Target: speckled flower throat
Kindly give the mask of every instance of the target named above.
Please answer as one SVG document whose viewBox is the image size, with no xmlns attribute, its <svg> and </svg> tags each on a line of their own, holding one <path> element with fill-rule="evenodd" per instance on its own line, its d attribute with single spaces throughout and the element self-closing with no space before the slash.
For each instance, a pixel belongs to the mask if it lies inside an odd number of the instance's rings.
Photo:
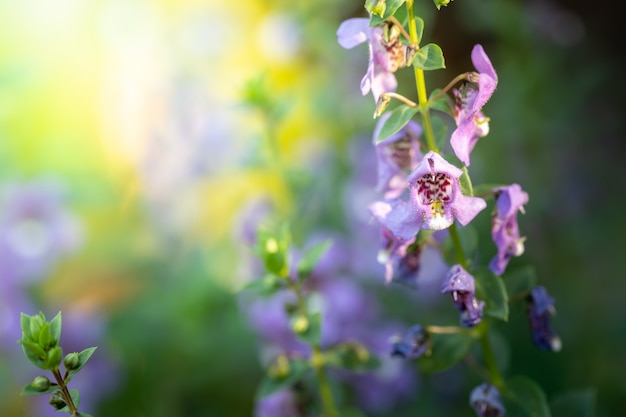
<svg viewBox="0 0 626 417">
<path fill-rule="evenodd" d="M 443 173 L 433 173 L 424 175 L 416 180 L 416 186 L 419 202 L 425 205 L 439 205 L 445 203 L 450 203 L 452 200 L 452 181 L 450 177 Z"/>
</svg>

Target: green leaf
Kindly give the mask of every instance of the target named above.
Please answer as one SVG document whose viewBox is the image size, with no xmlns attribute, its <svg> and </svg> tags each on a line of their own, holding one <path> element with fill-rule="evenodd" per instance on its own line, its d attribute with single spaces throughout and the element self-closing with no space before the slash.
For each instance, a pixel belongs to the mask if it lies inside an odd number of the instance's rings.
<svg viewBox="0 0 626 417">
<path fill-rule="evenodd" d="M 390 17 L 396 14 L 396 11 L 404 4 L 406 0 L 386 0 L 386 6 L 384 12 L 382 16 L 377 16 L 379 15 L 372 14 L 369 25 L 371 27 L 378 25 L 382 23 Z M 402 22 L 399 18 L 398 20 Z"/>
<path fill-rule="evenodd" d="M 30 383 L 25 386 L 24 387 L 20 394 L 20 395 L 24 396 L 28 396 L 44 394 L 50 393 L 55 391 L 59 389 L 58 385 L 50 385 L 47 389 L 43 390 L 40 390 L 36 388 L 31 384 L 33 383 Z"/>
<path fill-rule="evenodd" d="M 460 178 L 459 179 L 460 186 L 462 194 L 466 196 L 474 196 L 474 193 L 470 177 L 466 166 L 463 166 L 462 170 L 463 172 Z"/>
<path fill-rule="evenodd" d="M 424 355 L 417 359 L 419 367 L 422 372 L 429 373 L 440 372 L 454 365 L 464 357 L 471 347 L 476 338 L 467 334 L 456 333 L 454 334 L 433 334 L 430 336 L 431 344 L 430 348 Z"/>
<path fill-rule="evenodd" d="M 358 342 L 351 341 L 349 342 L 344 342 L 333 347 L 324 353 L 325 360 L 329 365 L 354 371 L 369 371 L 380 367 L 381 362 L 378 358 L 370 353 L 367 348 Z"/>
<path fill-rule="evenodd" d="M 478 235 L 476 229 L 471 223 L 466 226 L 456 228 L 463 251 L 467 259 L 474 259 L 478 244 Z M 450 237 L 447 237 L 442 244 L 442 254 L 446 262 L 450 265 L 458 264 L 459 262 L 455 248 Z"/>
<path fill-rule="evenodd" d="M 33 341 L 33 337 L 30 330 L 31 322 L 31 318 L 30 316 L 25 314 L 26 313 L 21 313 L 20 316 L 20 323 L 23 334 L 23 338 L 28 340 Z"/>
<path fill-rule="evenodd" d="M 437 100 L 433 101 L 431 100 L 440 93 L 441 89 L 439 88 L 433 90 L 429 96 L 430 109 L 439 111 L 444 113 L 452 119 L 452 123 L 456 126 L 456 123 L 453 118 L 451 114 L 454 104 L 448 94 L 444 94 L 440 96 Z"/>
<path fill-rule="evenodd" d="M 300 261 L 297 266 L 298 276 L 300 279 L 304 279 L 308 277 L 312 272 L 315 267 L 321 258 L 332 244 L 332 240 L 328 240 L 315 244 L 312 248 L 308 249 L 304 256 Z"/>
<path fill-rule="evenodd" d="M 298 331 L 297 329 L 298 325 L 294 326 L 295 321 L 303 319 L 295 314 L 292 318 L 292 326 L 298 338 L 310 345 L 319 344 L 321 335 L 321 313 L 312 313 L 306 318 L 307 322 L 306 329 L 303 331 Z"/>
<path fill-rule="evenodd" d="M 62 314 L 60 310 L 50 322 L 50 330 L 52 338 L 54 341 L 54 345 L 58 345 L 60 341 L 61 330 L 62 326 Z"/>
<path fill-rule="evenodd" d="M 525 417 L 552 417 L 549 409 L 545 394 L 540 386 L 530 378 L 523 376 L 516 376 L 506 381 L 505 388 L 502 392 L 503 397 L 513 404 L 505 406 L 509 415 L 516 415 L 515 408 L 519 408 Z"/>
<path fill-rule="evenodd" d="M 512 270 L 507 270 L 505 274 L 502 276 L 503 282 L 504 282 L 508 293 L 511 297 L 517 294 L 524 294 L 531 291 L 536 285 L 536 281 L 537 281 L 535 268 L 531 265 L 525 265 L 525 266 Z"/>
<path fill-rule="evenodd" d="M 44 362 L 43 369 L 50 370 L 54 370 L 58 369 L 63 357 L 63 349 L 59 346 L 54 346 L 47 352 L 47 356 Z"/>
<path fill-rule="evenodd" d="M 290 358 L 288 361 L 288 370 L 287 374 L 279 378 L 267 374 L 260 384 L 257 393 L 257 398 L 261 398 L 269 395 L 289 387 L 299 381 L 310 370 L 310 366 L 306 360 Z"/>
<path fill-rule="evenodd" d="M 406 105 L 400 105 L 390 112 L 390 115 L 381 128 L 377 141 L 378 142 L 385 140 L 401 130 L 411 119 L 418 111 L 418 107 L 413 107 Z"/>
<path fill-rule="evenodd" d="M 279 289 L 284 286 L 284 280 L 273 274 L 268 273 L 263 277 L 259 279 L 256 279 L 248 283 L 241 288 L 241 291 L 254 291 L 261 295 L 265 296 L 273 294 Z"/>
<path fill-rule="evenodd" d="M 416 68 L 423 70 L 434 70 L 446 68 L 445 65 L 445 61 L 442 50 L 437 44 L 430 43 L 423 46 L 417 52 L 412 64 Z"/>
<path fill-rule="evenodd" d="M 33 342 L 25 340 L 20 340 L 19 342 L 22 346 L 23 351 L 27 359 L 34 365 L 42 369 L 46 369 L 45 367 L 45 363 L 47 356 L 46 352 L 37 344 Z"/>
<path fill-rule="evenodd" d="M 45 350 L 49 349 L 52 346 L 56 345 L 53 339 L 52 334 L 49 323 L 44 323 L 44 325 L 40 328 L 37 340 L 39 345 Z"/>
<path fill-rule="evenodd" d="M 558 395 L 550 401 L 550 408 L 553 415 L 561 417 L 594 417 L 595 413 L 596 393 L 594 389 L 582 389 L 580 390 L 572 390 Z"/>
<path fill-rule="evenodd" d="M 471 271 L 475 279 L 476 293 L 477 298 L 486 302 L 485 314 L 504 321 L 508 321 L 509 311 L 507 292 L 502 279 L 494 274 L 488 267 L 481 267 Z"/>
<path fill-rule="evenodd" d="M 449 142 L 452 133 L 456 128 L 456 123 L 453 117 L 447 112 L 441 111 L 431 106 L 430 112 L 431 116 L 431 121 L 436 144 L 439 149 L 444 149 Z"/>
<path fill-rule="evenodd" d="M 70 381 L 71 377 L 81 370 L 82 368 L 87 362 L 93 354 L 98 347 L 91 347 L 86 349 L 85 349 L 78 354 L 78 366 L 74 369 L 68 371 L 68 376 L 65 381 L 67 383 Z"/>
</svg>

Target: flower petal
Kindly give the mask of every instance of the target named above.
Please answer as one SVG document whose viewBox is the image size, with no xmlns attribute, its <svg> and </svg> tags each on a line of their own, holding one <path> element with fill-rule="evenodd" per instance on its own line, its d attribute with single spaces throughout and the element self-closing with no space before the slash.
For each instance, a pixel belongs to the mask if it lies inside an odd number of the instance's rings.
<svg viewBox="0 0 626 417">
<path fill-rule="evenodd" d="M 369 19 L 365 18 L 353 18 L 345 20 L 341 23 L 337 31 L 338 42 L 340 46 L 346 49 L 350 49 L 364 42 L 368 39 L 369 27 Z"/>
</svg>

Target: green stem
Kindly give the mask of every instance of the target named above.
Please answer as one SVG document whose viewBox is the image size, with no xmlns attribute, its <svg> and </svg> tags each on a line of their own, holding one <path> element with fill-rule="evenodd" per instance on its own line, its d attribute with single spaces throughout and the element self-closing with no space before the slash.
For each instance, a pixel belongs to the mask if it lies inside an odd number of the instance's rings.
<svg viewBox="0 0 626 417">
<path fill-rule="evenodd" d="M 324 358 L 322 350 L 319 344 L 315 342 L 312 346 L 313 353 L 312 354 L 311 363 L 315 370 L 320 392 L 320 397 L 325 414 L 325 417 L 340 417 L 339 412 L 337 410 L 330 385 L 326 373 L 324 362 Z M 309 317 L 306 299 L 301 287 L 297 282 L 289 281 L 288 286 L 296 294 L 298 309 L 304 317 Z"/>
<path fill-rule="evenodd" d="M 418 100 L 420 113 L 422 117 L 422 125 L 428 149 L 435 152 L 439 152 L 435 143 L 434 133 L 430 117 L 425 81 L 424 70 L 414 67 L 413 66 L 415 76 Z M 419 41 L 417 33 L 417 28 L 414 11 L 414 0 L 408 0 L 406 3 L 409 20 L 409 30 L 410 42 L 416 45 L 416 46 L 419 51 Z"/>
<path fill-rule="evenodd" d="M 52 370 L 52 372 L 58 385 L 61 390 L 62 395 L 68 407 L 70 416 L 80 417 L 80 413 L 79 413 L 77 408 L 73 402 L 73 400 L 65 382 L 58 369 Z"/>
<path fill-rule="evenodd" d="M 461 244 L 460 238 L 454 222 L 449 228 L 449 232 L 457 258 L 457 262 L 465 269 L 467 270 L 468 268 L 467 262 L 465 257 L 463 248 Z"/>
<path fill-rule="evenodd" d="M 479 339 L 486 367 L 489 373 L 491 383 L 497 387 L 500 388 L 504 387 L 504 381 L 497 365 L 489 337 L 488 328 L 488 322 L 483 320 L 480 324 L 480 335 Z"/>
<path fill-rule="evenodd" d="M 335 406 L 332 392 L 326 373 L 325 368 L 323 365 L 323 355 L 319 345 L 313 345 L 313 362 L 319 386 L 321 400 L 326 417 L 339 417 L 339 414 Z"/>
</svg>

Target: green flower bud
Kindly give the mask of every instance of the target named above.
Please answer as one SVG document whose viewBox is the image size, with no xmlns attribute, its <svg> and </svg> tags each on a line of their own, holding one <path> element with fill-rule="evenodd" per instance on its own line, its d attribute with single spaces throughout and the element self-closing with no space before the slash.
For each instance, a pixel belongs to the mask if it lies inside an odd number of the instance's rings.
<svg viewBox="0 0 626 417">
<path fill-rule="evenodd" d="M 67 371 L 72 370 L 79 368 L 80 362 L 79 354 L 75 352 L 69 354 L 65 356 L 64 361 L 64 365 Z"/>
<path fill-rule="evenodd" d="M 53 370 L 58 369 L 59 366 L 63 357 L 63 352 L 61 346 L 54 346 L 47 352 L 47 356 L 45 364 L 45 369 Z"/>
<path fill-rule="evenodd" d="M 382 115 L 382 114 L 387 108 L 391 100 L 391 99 L 387 94 L 383 93 L 379 97 L 376 104 L 376 110 L 375 108 L 374 118 L 376 118 Z"/>
<path fill-rule="evenodd" d="M 309 326 L 309 321 L 307 317 L 305 316 L 298 316 L 293 320 L 292 325 L 293 330 L 298 334 L 302 334 L 306 332 L 308 330 Z"/>
<path fill-rule="evenodd" d="M 36 376 L 31 384 L 31 386 L 35 389 L 39 391 L 44 391 L 50 387 L 50 381 L 47 377 L 43 376 Z"/>
<path fill-rule="evenodd" d="M 49 404 L 52 405 L 55 410 L 60 410 L 66 406 L 67 405 L 63 398 L 62 392 L 59 390 L 57 390 L 50 395 L 49 400 Z"/>
<path fill-rule="evenodd" d="M 285 355 L 279 355 L 275 360 L 268 368 L 268 374 L 271 378 L 278 379 L 283 379 L 289 375 L 291 368 L 288 357 Z"/>
<path fill-rule="evenodd" d="M 382 18 L 384 14 L 386 9 L 386 0 L 366 0 L 365 4 L 365 8 L 373 15 L 376 15 Z"/>
</svg>

